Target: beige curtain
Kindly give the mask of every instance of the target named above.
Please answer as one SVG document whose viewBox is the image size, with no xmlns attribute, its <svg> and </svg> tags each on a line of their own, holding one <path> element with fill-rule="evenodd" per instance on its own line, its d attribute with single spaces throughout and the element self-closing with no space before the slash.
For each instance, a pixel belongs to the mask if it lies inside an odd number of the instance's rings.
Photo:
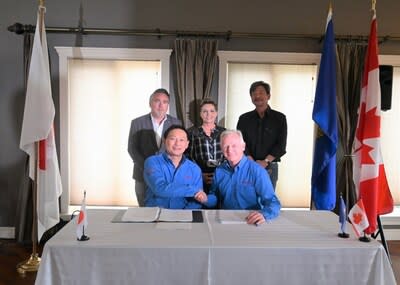
<svg viewBox="0 0 400 285">
<path fill-rule="evenodd" d="M 353 180 L 352 149 L 358 117 L 357 113 L 359 105 L 362 75 L 366 50 L 366 43 L 354 42 L 339 42 L 337 45 L 337 103 L 338 121 L 339 143 L 337 153 L 337 198 L 341 193 L 349 210 L 356 202 L 356 194 Z"/>
<path fill-rule="evenodd" d="M 216 73 L 217 61 L 217 48 L 218 44 L 217 40 L 182 39 L 177 39 L 174 44 L 174 52 L 176 68 L 176 107 L 177 117 L 182 121 L 184 126 L 187 127 L 200 124 L 199 113 L 199 104 L 202 99 L 211 97 L 210 96 L 213 79 Z"/>
</svg>

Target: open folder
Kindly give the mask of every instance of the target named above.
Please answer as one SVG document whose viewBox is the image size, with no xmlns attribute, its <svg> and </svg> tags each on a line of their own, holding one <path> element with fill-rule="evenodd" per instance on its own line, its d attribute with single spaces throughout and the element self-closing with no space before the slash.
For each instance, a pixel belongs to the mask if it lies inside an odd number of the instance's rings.
<svg viewBox="0 0 400 285">
<path fill-rule="evenodd" d="M 184 210 L 176 209 L 168 209 L 156 207 L 132 207 L 122 211 L 117 214 L 114 218 L 112 222 L 128 222 L 126 223 L 133 222 L 203 222 L 201 211 Z"/>
</svg>

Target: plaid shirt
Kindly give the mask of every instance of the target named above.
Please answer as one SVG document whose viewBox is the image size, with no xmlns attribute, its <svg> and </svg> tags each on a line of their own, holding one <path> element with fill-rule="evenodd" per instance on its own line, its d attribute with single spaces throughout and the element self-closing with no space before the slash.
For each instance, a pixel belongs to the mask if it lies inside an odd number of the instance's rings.
<svg viewBox="0 0 400 285">
<path fill-rule="evenodd" d="M 218 166 L 224 159 L 220 144 L 220 137 L 221 133 L 226 129 L 217 125 L 212 131 L 211 136 L 207 136 L 204 132 L 202 127 L 193 127 L 188 130 L 190 143 L 186 153 L 188 157 L 199 165 L 203 172 L 214 172 L 216 166 Z"/>
</svg>

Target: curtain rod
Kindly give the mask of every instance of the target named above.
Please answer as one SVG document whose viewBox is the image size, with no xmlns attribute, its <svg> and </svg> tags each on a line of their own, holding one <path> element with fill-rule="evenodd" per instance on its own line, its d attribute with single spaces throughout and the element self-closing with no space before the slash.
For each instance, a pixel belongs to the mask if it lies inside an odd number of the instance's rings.
<svg viewBox="0 0 400 285">
<path fill-rule="evenodd" d="M 324 35 L 300 34 L 283 34 L 261 33 L 235 32 L 230 31 L 224 32 L 193 31 L 150 29 L 122 29 L 100 28 L 86 28 L 78 26 L 79 27 L 46 27 L 46 33 L 53 33 L 79 34 L 86 35 L 119 35 L 142 36 L 153 36 L 158 38 L 165 37 L 199 37 L 220 38 L 228 41 L 233 38 L 262 39 L 278 39 L 287 40 L 306 39 L 322 41 Z M 18 34 L 30 33 L 34 33 L 35 29 L 35 25 L 25 25 L 20 23 L 16 23 L 8 27 L 8 31 Z M 344 35 L 340 36 L 335 36 L 336 40 L 353 40 L 362 42 L 368 40 L 368 36 L 354 35 Z M 382 43 L 388 41 L 400 41 L 400 36 L 384 36 L 379 38 L 379 42 Z"/>
</svg>

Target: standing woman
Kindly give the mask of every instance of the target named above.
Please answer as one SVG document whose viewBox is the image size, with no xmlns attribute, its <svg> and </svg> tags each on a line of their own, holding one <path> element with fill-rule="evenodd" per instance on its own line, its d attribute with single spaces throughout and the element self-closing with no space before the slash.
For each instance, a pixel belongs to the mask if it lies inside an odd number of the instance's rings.
<svg viewBox="0 0 400 285">
<path fill-rule="evenodd" d="M 204 191 L 207 193 L 211 184 L 215 169 L 224 159 L 220 144 L 220 135 L 226 129 L 216 124 L 217 114 L 217 105 L 213 100 L 205 99 L 200 105 L 200 117 L 202 121 L 202 125 L 198 127 L 194 126 L 188 130 L 190 143 L 187 152 L 188 157 L 199 165 L 202 171 Z"/>
</svg>

